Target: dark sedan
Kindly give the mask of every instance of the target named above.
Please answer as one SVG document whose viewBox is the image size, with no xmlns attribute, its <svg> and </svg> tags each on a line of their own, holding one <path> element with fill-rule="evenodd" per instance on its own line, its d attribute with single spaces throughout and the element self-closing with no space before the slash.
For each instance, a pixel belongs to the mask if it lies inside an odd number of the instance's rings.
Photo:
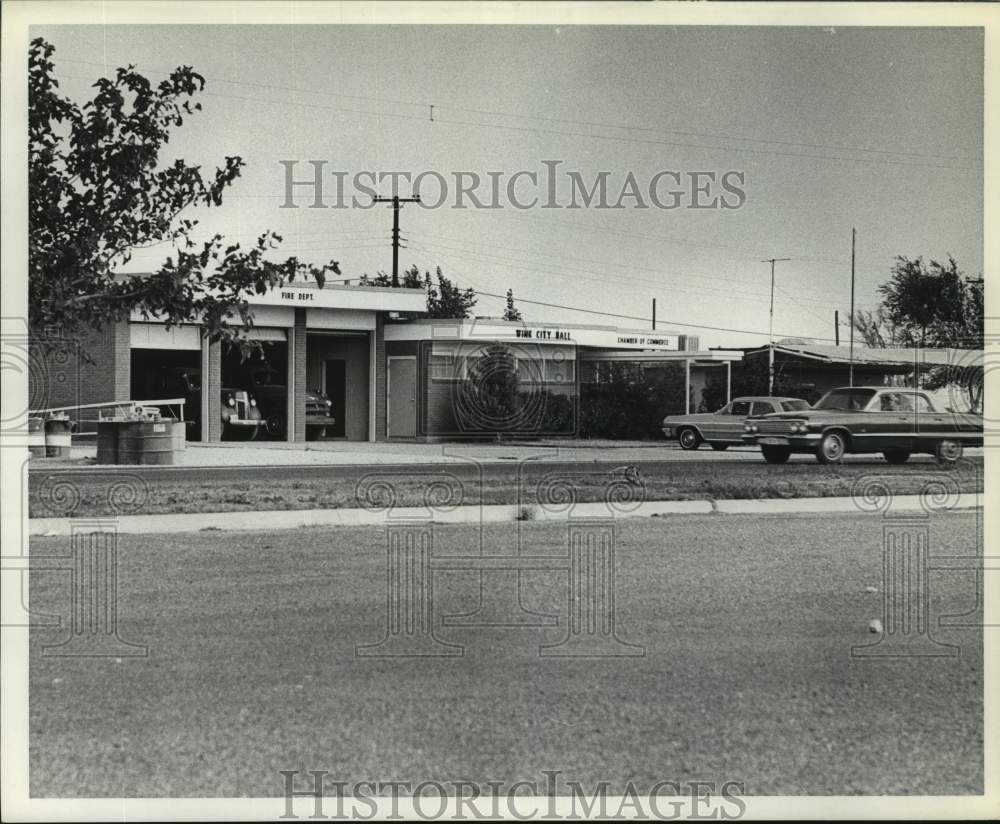
<svg viewBox="0 0 1000 824">
<path fill-rule="evenodd" d="M 839 463 L 847 453 L 881 453 L 889 463 L 904 464 L 913 453 L 934 454 L 941 463 L 953 463 L 961 457 L 964 446 L 981 446 L 983 442 L 983 422 L 981 414 L 938 412 L 924 392 L 910 388 L 882 387 L 848 387 L 831 390 L 810 409 L 792 413 L 777 413 L 749 419 L 745 422 L 744 443 L 759 445 L 764 458 L 770 463 L 783 463 L 794 453 L 813 453 L 822 464 Z"/>
</svg>

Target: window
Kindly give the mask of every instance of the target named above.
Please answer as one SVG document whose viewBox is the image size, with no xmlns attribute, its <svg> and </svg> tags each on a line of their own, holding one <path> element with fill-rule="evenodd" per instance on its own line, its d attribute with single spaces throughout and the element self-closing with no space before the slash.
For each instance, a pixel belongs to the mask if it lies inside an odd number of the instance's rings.
<svg viewBox="0 0 1000 824">
<path fill-rule="evenodd" d="M 912 395 L 909 393 L 887 392 L 882 394 L 879 399 L 879 410 L 885 412 L 909 412 L 913 411 L 913 406 Z"/>
<path fill-rule="evenodd" d="M 787 400 L 782 402 L 783 410 L 790 412 L 808 410 L 810 407 L 806 401 L 802 400 Z"/>
<path fill-rule="evenodd" d="M 431 354 L 429 362 L 429 372 L 432 380 L 449 380 L 461 377 L 459 373 L 458 364 L 455 358 L 452 354 Z"/>
<path fill-rule="evenodd" d="M 922 394 L 915 394 L 916 402 L 916 409 L 918 413 L 931 413 L 935 412 L 928 398 Z"/>
<path fill-rule="evenodd" d="M 545 370 L 545 374 L 544 378 L 546 383 L 566 384 L 570 384 L 574 382 L 574 368 L 575 362 L 562 356 L 546 358 L 544 362 Z"/>
<path fill-rule="evenodd" d="M 736 401 L 731 404 L 729 414 L 737 416 L 746 417 L 750 415 L 751 402 L 746 401 Z"/>
<path fill-rule="evenodd" d="M 818 409 L 852 411 L 860 411 L 864 409 L 875 394 L 875 390 L 869 389 L 860 389 L 844 388 L 830 391 L 818 401 L 814 408 Z"/>
<path fill-rule="evenodd" d="M 773 404 L 771 402 L 761 401 L 753 402 L 753 408 L 752 415 L 759 415 L 768 414 L 776 411 Z"/>
</svg>

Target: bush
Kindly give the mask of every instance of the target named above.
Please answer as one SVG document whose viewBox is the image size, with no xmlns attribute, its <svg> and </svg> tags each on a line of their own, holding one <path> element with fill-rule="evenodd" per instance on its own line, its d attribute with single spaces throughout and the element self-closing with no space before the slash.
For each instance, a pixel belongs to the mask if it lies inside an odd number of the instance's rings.
<svg viewBox="0 0 1000 824">
<path fill-rule="evenodd" d="M 660 426 L 664 416 L 671 414 L 682 414 L 684 410 L 684 369 L 675 363 L 648 369 L 637 363 L 609 363 L 599 365 L 596 382 L 581 385 L 579 434 L 584 437 L 597 437 L 617 439 L 654 439 L 661 436 Z"/>
</svg>

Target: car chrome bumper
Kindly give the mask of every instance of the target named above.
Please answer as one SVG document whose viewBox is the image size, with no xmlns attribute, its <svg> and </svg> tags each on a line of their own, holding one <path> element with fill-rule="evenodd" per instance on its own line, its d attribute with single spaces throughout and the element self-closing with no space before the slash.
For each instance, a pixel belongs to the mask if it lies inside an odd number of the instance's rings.
<svg viewBox="0 0 1000 824">
<path fill-rule="evenodd" d="M 760 434 L 744 435 L 742 440 L 745 445 L 752 446 L 787 446 L 793 448 L 815 448 L 821 437 L 821 433 L 797 433 L 785 435 Z"/>
<path fill-rule="evenodd" d="M 267 423 L 261 419 L 242 419 L 231 417 L 223 420 L 224 424 L 233 426 L 250 427 L 264 426 Z"/>
</svg>

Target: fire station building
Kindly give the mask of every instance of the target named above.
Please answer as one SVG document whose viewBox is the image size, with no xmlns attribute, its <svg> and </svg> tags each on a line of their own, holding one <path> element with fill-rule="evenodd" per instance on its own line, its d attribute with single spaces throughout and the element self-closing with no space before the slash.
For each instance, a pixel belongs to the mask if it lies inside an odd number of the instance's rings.
<svg viewBox="0 0 1000 824">
<path fill-rule="evenodd" d="M 607 326 L 510 322 L 494 319 L 428 320 L 424 290 L 328 284 L 321 288 L 312 282 L 291 284 L 249 298 L 255 323 L 249 336 L 261 346 L 248 359 L 235 347 L 205 341 L 197 324 L 168 327 L 137 315 L 73 345 L 53 348 L 33 378 L 32 408 L 68 407 L 81 432 L 93 431 L 94 404 L 184 398 L 189 440 L 219 441 L 224 437 L 222 412 L 227 390 L 246 390 L 260 401 L 261 411 L 274 420 L 271 438 L 296 442 L 307 440 L 306 409 L 322 397 L 335 424 L 324 429 L 323 437 L 350 441 L 427 440 L 506 433 L 572 435 L 581 385 L 595 379 L 602 363 L 633 361 L 649 366 L 680 364 L 688 395 L 714 371 L 742 357 L 740 351 L 697 351 L 697 339 L 670 331 L 625 330 Z M 517 372 L 517 411 L 501 408 L 475 385 L 489 386 L 499 350 L 500 360 Z"/>
</svg>

